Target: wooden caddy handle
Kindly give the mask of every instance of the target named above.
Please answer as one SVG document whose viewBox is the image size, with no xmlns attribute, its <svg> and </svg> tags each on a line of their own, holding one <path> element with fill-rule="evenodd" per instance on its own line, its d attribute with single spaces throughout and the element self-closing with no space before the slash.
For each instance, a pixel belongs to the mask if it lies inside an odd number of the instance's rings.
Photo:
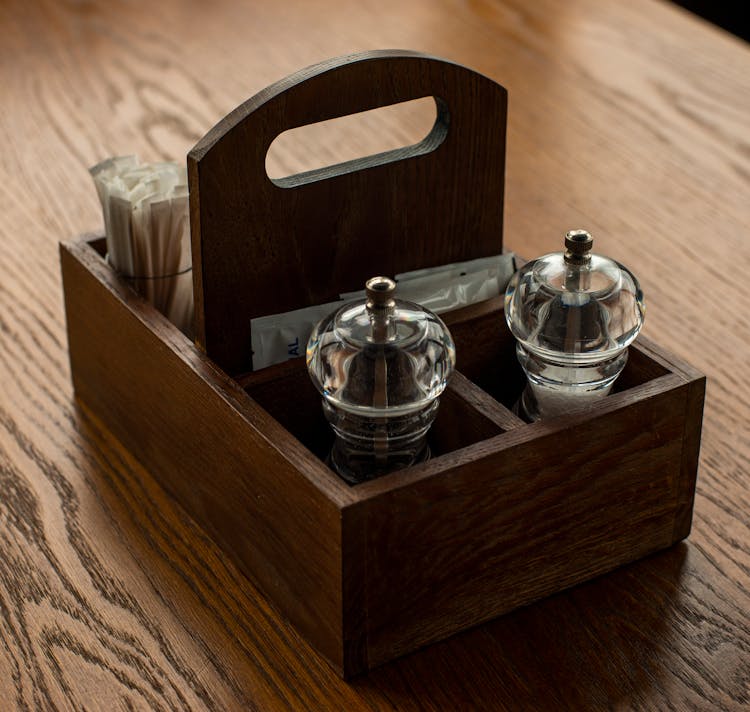
<svg viewBox="0 0 750 712">
<path fill-rule="evenodd" d="M 196 343 L 230 375 L 251 370 L 250 319 L 333 300 L 343 291 L 359 289 L 368 277 L 493 255 L 502 251 L 502 231 L 507 94 L 504 88 L 481 74 L 447 61 L 408 51 L 370 51 L 326 61 L 295 73 L 260 92 L 222 119 L 188 154 L 193 268 L 196 300 Z M 420 144 L 275 181 L 267 177 L 265 156 L 274 138 L 287 129 L 427 96 L 435 97 L 438 117 L 429 135 Z"/>
</svg>

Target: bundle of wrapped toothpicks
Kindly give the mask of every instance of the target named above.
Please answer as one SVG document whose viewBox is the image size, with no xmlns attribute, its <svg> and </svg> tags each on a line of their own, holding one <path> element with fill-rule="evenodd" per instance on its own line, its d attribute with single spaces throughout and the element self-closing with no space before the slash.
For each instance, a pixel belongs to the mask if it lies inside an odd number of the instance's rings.
<svg viewBox="0 0 750 712">
<path fill-rule="evenodd" d="M 130 281 L 134 289 L 188 336 L 192 333 L 193 301 L 187 179 L 185 167 L 172 162 L 141 164 L 135 155 L 107 159 L 90 169 L 102 207 L 106 234 L 108 263 L 122 276 Z"/>
</svg>

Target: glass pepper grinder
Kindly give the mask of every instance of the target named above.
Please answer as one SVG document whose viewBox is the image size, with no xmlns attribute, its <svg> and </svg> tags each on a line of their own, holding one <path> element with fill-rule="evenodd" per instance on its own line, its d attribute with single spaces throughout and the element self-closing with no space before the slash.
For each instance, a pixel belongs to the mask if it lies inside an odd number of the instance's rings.
<svg viewBox="0 0 750 712">
<path fill-rule="evenodd" d="M 307 346 L 306 359 L 310 377 L 322 396 L 323 411 L 336 436 L 328 461 L 338 474 L 350 483 L 355 484 L 428 459 L 430 455 L 426 435 L 437 413 L 440 395 L 446 387 L 455 365 L 455 347 L 448 329 L 438 316 L 416 304 L 394 299 L 396 283 L 387 277 L 374 277 L 366 282 L 366 299 L 349 302 L 324 319 L 313 329 Z"/>
<path fill-rule="evenodd" d="M 589 404 L 607 395 L 627 362 L 627 346 L 635 339 L 643 324 L 644 306 L 642 291 L 635 276 L 623 266 L 609 258 L 592 253 L 593 239 L 584 229 L 567 232 L 564 252 L 551 253 L 529 262 L 516 272 L 507 289 L 505 299 L 505 318 L 517 344 L 517 355 L 528 381 L 519 403 L 520 414 L 530 420 L 560 415 Z"/>
</svg>

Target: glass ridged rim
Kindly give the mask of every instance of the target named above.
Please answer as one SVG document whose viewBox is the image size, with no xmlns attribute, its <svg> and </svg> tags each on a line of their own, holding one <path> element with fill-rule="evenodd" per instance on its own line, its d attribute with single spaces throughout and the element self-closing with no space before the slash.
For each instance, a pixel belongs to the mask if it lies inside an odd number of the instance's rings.
<svg viewBox="0 0 750 712">
<path fill-rule="evenodd" d="M 553 252 L 542 256 L 525 265 L 520 269 L 518 283 L 525 274 L 532 273 L 535 285 L 548 290 L 553 294 L 584 294 L 598 300 L 603 300 L 622 289 L 622 276 L 624 272 L 629 275 L 637 287 L 638 283 L 630 271 L 618 262 L 602 255 L 591 254 L 592 260 L 600 260 L 602 264 L 612 268 L 613 274 L 609 274 L 601 269 L 591 270 L 591 274 L 603 273 L 610 278 L 615 277 L 607 287 L 600 289 L 567 290 L 564 286 L 557 287 L 541 277 L 542 268 L 552 266 L 559 267 L 559 271 L 564 274 L 566 267 L 563 253 Z"/>
<path fill-rule="evenodd" d="M 388 406 L 358 405 L 345 402 L 338 399 L 328 393 L 324 390 L 319 389 L 326 401 L 335 407 L 353 414 L 363 416 L 370 420 L 380 418 L 386 421 L 390 418 L 414 414 L 432 405 L 437 398 L 444 392 L 445 386 L 439 391 L 432 396 L 417 403 L 406 404 L 395 406 Z M 377 413 L 381 413 L 384 415 L 373 415 L 373 411 Z"/>
<path fill-rule="evenodd" d="M 428 312 L 422 307 L 415 303 L 402 300 L 395 300 L 395 306 L 392 318 L 397 322 L 416 325 L 414 333 L 402 338 L 381 343 L 385 346 L 391 346 L 405 349 L 420 343 L 427 335 L 430 321 Z M 351 317 L 346 321 L 353 322 L 364 313 L 366 316 L 366 299 L 362 299 L 353 303 L 349 303 L 339 308 L 332 317 L 331 324 L 331 330 L 338 342 L 343 343 L 357 350 L 373 346 L 380 345 L 376 342 L 353 339 L 342 332 L 350 327 L 343 323 L 343 312 L 358 309 L 356 316 Z M 421 315 L 421 319 L 409 319 L 399 318 L 399 314 L 405 309 L 409 309 Z"/>
</svg>

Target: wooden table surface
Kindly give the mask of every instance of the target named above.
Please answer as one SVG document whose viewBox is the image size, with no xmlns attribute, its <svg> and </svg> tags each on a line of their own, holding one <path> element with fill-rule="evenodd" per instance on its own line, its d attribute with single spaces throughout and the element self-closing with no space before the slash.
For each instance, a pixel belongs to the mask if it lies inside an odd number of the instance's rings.
<svg viewBox="0 0 750 712">
<path fill-rule="evenodd" d="M 738 709 L 750 706 L 750 435 L 748 280 L 750 270 L 750 49 L 740 41 L 663 2 L 600 0 L 539 1 L 375 0 L 347 3 L 328 0 L 162 2 L 5 0 L 0 7 L 0 514 L 0 709 L 13 709 L 484 709 Z M 76 406 L 70 379 L 56 242 L 101 225 L 100 211 L 87 168 L 106 156 L 137 152 L 144 160 L 182 159 L 195 141 L 232 108 L 279 77 L 327 57 L 384 46 L 417 49 L 461 62 L 497 80 L 510 90 L 505 245 L 529 256 L 557 249 L 566 229 L 584 227 L 593 232 L 599 250 L 627 263 L 641 279 L 648 305 L 645 333 L 708 374 L 702 450 L 692 535 L 672 549 L 392 663 L 348 684 L 341 681 L 105 429 Z M 389 119 L 375 129 L 281 145 L 269 169 L 281 174 L 333 161 L 353 146 L 365 154 L 411 138 L 420 117 L 401 125 Z"/>
</svg>

